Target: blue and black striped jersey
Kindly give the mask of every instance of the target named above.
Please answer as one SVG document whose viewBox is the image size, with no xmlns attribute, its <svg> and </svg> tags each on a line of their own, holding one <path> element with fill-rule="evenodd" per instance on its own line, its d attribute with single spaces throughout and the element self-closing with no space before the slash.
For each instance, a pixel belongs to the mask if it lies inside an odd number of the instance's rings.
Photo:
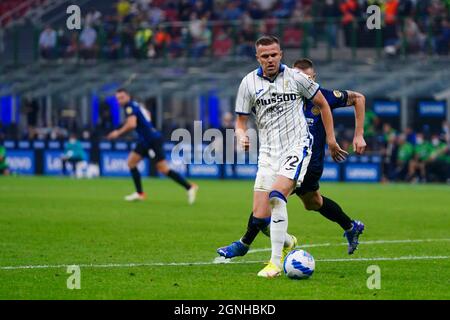
<svg viewBox="0 0 450 320">
<path fill-rule="evenodd" d="M 133 115 L 137 117 L 137 125 L 136 130 L 138 137 L 139 142 L 147 143 L 151 143 L 152 141 L 161 137 L 161 133 L 153 126 L 150 115 L 149 111 L 145 107 L 141 105 L 137 102 L 132 100 L 125 107 L 125 113 L 126 117 L 133 116 Z"/>
<path fill-rule="evenodd" d="M 304 107 L 304 111 L 305 117 L 309 126 L 309 132 L 313 135 L 314 139 L 312 150 L 312 157 L 309 166 L 318 170 L 320 170 L 323 166 L 324 162 L 326 139 L 326 132 L 322 121 L 320 109 L 319 107 L 314 105 L 312 101 L 306 100 Z M 332 110 L 337 108 L 346 107 L 347 105 L 348 95 L 346 91 L 335 90 L 331 91 L 326 89 L 320 88 L 321 93 L 322 93 L 330 106 Z"/>
</svg>

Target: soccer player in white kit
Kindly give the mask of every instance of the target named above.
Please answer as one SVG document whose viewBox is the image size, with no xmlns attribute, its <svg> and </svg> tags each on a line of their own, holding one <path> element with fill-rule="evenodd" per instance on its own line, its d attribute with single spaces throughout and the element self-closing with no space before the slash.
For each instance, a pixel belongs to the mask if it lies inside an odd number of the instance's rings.
<svg viewBox="0 0 450 320">
<path fill-rule="evenodd" d="M 285 253 L 292 249 L 296 244 L 296 238 L 287 234 L 288 222 L 286 200 L 297 185 L 301 184 L 310 160 L 313 140 L 303 113 L 303 97 L 310 100 L 321 109 L 322 119 L 327 135 L 327 141 L 331 155 L 335 161 L 345 160 L 346 153 L 338 145 L 334 134 L 333 121 L 330 107 L 319 90 L 319 85 L 306 75 L 281 64 L 282 54 L 279 41 L 275 36 L 263 36 L 256 41 L 256 55 L 260 67 L 246 75 L 240 85 L 236 101 L 236 135 L 239 143 L 245 149 L 249 149 L 249 139 L 246 133 L 248 117 L 253 113 L 255 117 L 259 135 L 260 145 L 258 161 L 258 170 L 254 186 L 253 213 L 256 218 L 266 219 L 271 211 L 270 235 L 272 248 L 271 259 L 267 266 L 257 274 L 262 277 L 271 278 L 281 275 L 283 248 Z"/>
</svg>

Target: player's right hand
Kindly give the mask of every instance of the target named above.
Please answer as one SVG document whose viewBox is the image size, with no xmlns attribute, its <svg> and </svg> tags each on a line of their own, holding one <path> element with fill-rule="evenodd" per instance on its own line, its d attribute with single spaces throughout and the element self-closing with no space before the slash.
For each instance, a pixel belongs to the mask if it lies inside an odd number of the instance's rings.
<svg viewBox="0 0 450 320">
<path fill-rule="evenodd" d="M 112 140 L 117 139 L 119 135 L 117 130 L 114 130 L 108 134 L 107 138 L 108 140 Z"/>
<path fill-rule="evenodd" d="M 331 156 L 335 162 L 341 162 L 345 161 L 349 153 L 342 149 L 336 141 L 332 141 L 334 142 L 328 143 L 328 146 Z"/>
</svg>

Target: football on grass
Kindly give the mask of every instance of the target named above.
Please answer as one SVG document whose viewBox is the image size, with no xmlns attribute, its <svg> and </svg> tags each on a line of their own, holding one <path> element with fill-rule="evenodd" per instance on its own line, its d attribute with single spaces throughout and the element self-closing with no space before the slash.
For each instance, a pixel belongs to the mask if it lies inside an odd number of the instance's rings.
<svg viewBox="0 0 450 320">
<path fill-rule="evenodd" d="M 302 279 L 309 278 L 313 274 L 315 267 L 315 261 L 312 255 L 307 252 L 303 250 L 292 250 L 286 257 L 283 265 L 284 271 L 287 276 L 292 279 Z"/>
</svg>

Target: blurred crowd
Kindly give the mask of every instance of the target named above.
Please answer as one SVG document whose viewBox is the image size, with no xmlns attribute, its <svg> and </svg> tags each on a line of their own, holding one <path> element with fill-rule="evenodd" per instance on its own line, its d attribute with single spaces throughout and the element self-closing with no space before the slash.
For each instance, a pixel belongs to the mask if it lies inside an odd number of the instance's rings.
<svg viewBox="0 0 450 320">
<path fill-rule="evenodd" d="M 366 110 L 365 137 L 368 146 L 367 150 L 368 154 L 377 154 L 381 155 L 382 161 L 382 182 L 394 181 L 417 182 L 450 182 L 450 124 L 446 121 L 442 122 L 441 128 L 432 128 L 425 126 L 420 130 L 413 130 L 410 126 L 403 131 L 397 130 L 388 122 L 383 121 L 374 114 L 371 110 Z M 344 148 L 351 152 L 352 150 L 352 130 L 347 129 L 341 131 L 339 135 L 342 139 L 340 142 Z"/>
<path fill-rule="evenodd" d="M 413 128 L 409 127 L 402 131 L 395 129 L 399 125 L 392 125 L 378 117 L 371 109 L 367 109 L 365 120 L 365 138 L 368 146 L 365 154 L 381 156 L 382 168 L 382 182 L 396 181 L 415 182 L 450 182 L 450 125 L 447 121 L 443 121 L 440 128 L 432 127 L 428 125 Z M 107 105 L 101 106 L 100 111 L 99 124 L 94 128 L 79 128 L 69 118 L 61 117 L 56 125 L 51 127 L 40 126 L 43 120 L 39 118 L 39 106 L 32 101 L 26 101 L 23 109 L 26 126 L 20 135 L 5 133 L 0 124 L 0 142 L 5 139 L 42 140 L 68 140 L 71 136 L 86 141 L 99 141 L 105 138 L 105 133 L 111 131 L 113 127 Z M 352 147 L 353 127 L 337 123 L 336 130 L 340 145 L 351 154 L 353 153 Z M 234 127 L 234 118 L 231 113 L 227 112 L 222 115 L 222 123 L 218 129 L 225 135 L 226 130 Z M 0 163 L 2 152 L 0 148 Z"/>
<path fill-rule="evenodd" d="M 40 33 L 39 46 L 41 57 L 45 59 L 80 57 L 84 59 L 153 58 L 161 56 L 171 57 L 184 56 L 198 57 L 207 55 L 220 56 L 233 54 L 253 56 L 254 52 L 253 43 L 260 34 L 273 33 L 279 35 L 285 47 L 301 47 L 306 33 L 314 42 L 319 40 L 328 41 L 332 47 L 339 47 L 341 34 L 345 46 L 372 47 L 376 45 L 383 46 L 387 54 L 397 54 L 402 48 L 410 53 L 423 52 L 445 55 L 449 54 L 450 38 L 450 24 L 449 20 L 450 0 L 325 0 L 319 1 L 303 0 L 120 0 L 114 3 L 109 11 L 101 12 L 94 8 L 85 13 L 83 19 L 83 29 L 79 32 L 68 32 L 63 28 L 56 30 L 49 25 Z M 374 4 L 380 6 L 383 19 L 382 43 L 378 43 L 376 34 L 366 28 L 367 7 Z M 308 33 L 304 28 L 307 23 Z"/>
</svg>

